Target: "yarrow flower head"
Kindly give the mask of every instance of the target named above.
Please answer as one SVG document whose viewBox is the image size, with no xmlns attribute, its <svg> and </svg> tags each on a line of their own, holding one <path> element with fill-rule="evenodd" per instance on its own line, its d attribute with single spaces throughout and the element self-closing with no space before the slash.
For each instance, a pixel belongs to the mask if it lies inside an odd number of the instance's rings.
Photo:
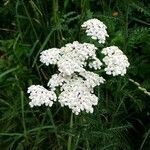
<svg viewBox="0 0 150 150">
<path fill-rule="evenodd" d="M 104 83 L 105 79 L 104 78 L 99 76 L 98 74 L 88 71 L 83 71 L 85 72 L 81 72 L 80 75 L 85 79 L 84 84 L 85 82 L 86 86 L 90 88 L 90 86 L 93 90 L 94 87 Z"/>
<path fill-rule="evenodd" d="M 93 64 L 91 60 L 91 62 L 89 66 L 92 68 L 92 67 L 96 69 L 100 69 L 100 67 L 102 64 L 96 57 L 96 49 L 97 49 L 94 44 L 84 43 L 82 44 L 77 41 L 75 41 L 75 42 L 64 45 L 66 46 L 59 49 L 55 48 L 54 48 L 41 52 L 40 61 L 47 65 L 51 64 L 55 64 L 58 66 L 58 70 L 62 73 L 67 75 L 71 75 L 76 72 L 82 72 L 85 70 L 84 67 L 87 63 L 86 62 L 89 58 L 93 59 Z"/>
<path fill-rule="evenodd" d="M 50 91 L 46 89 L 42 86 L 38 85 L 33 85 L 29 87 L 27 93 L 28 93 L 30 94 L 29 99 L 31 99 L 31 102 L 29 104 L 31 107 L 36 106 L 40 106 L 44 104 L 47 106 L 51 106 L 50 107 L 53 105 L 53 101 L 56 101 L 56 97 L 57 98 L 55 93 L 52 91 Z"/>
<path fill-rule="evenodd" d="M 105 62 L 106 68 L 105 67 L 106 74 L 115 76 L 120 75 L 122 76 L 126 74 L 126 71 L 129 66 L 128 58 L 123 53 L 117 46 L 109 46 L 111 47 L 104 48 L 102 51 L 102 53 L 106 56 L 103 59 L 104 64 Z"/>
<path fill-rule="evenodd" d="M 91 68 L 92 68 L 96 69 L 94 70 L 101 69 L 102 63 L 99 59 L 95 57 L 94 59 L 93 57 L 93 61 L 89 62 L 88 66 Z"/>
<path fill-rule="evenodd" d="M 58 69 L 58 73 L 53 75 L 49 80 L 47 85 L 50 90 L 45 89 L 43 86 L 37 85 L 33 85 L 28 88 L 29 98 L 32 101 L 28 102 L 31 107 L 45 105 L 51 107 L 56 99 L 62 107 L 67 106 L 77 115 L 81 112 L 84 111 L 88 113 L 93 113 L 94 108 L 93 107 L 98 104 L 98 97 L 94 93 L 94 88 L 104 83 L 105 79 L 92 71 L 88 71 L 88 69 L 93 70 L 99 70 L 104 64 L 97 58 L 96 54 L 97 48 L 94 44 L 86 43 L 79 43 L 77 40 L 72 43 L 67 43 L 64 47 L 58 48 L 53 48 L 46 50 L 42 51 L 40 57 L 40 61 L 47 66 L 52 65 L 56 65 Z M 105 56 L 103 59 L 103 61 L 106 67 L 105 68 L 106 74 L 113 75 L 113 76 L 120 75 L 124 75 L 129 64 L 127 57 L 123 53 L 119 48 L 115 46 L 111 46 L 103 49 L 102 52 Z M 97 19 L 90 19 L 82 24 L 82 27 L 86 29 L 87 36 L 91 36 L 92 39 L 98 40 L 99 43 L 105 43 L 106 38 L 108 35 L 106 29 L 107 28 L 102 22 Z"/>
<path fill-rule="evenodd" d="M 47 66 L 51 64 L 55 64 L 53 65 L 57 64 L 57 63 L 59 60 L 61 56 L 60 53 L 61 55 L 60 50 L 61 49 L 55 48 L 51 48 L 53 49 L 49 49 L 41 52 L 40 61 L 47 65 Z"/>
<path fill-rule="evenodd" d="M 92 39 L 97 40 L 98 40 L 98 42 L 103 44 L 104 42 L 105 44 L 106 37 L 110 36 L 108 35 L 106 30 L 107 28 L 105 24 L 99 20 L 94 18 L 95 19 L 89 19 L 89 20 L 84 22 L 81 26 L 81 27 L 86 29 L 87 36 L 91 36 Z"/>
<path fill-rule="evenodd" d="M 74 113 L 77 115 L 82 111 L 84 111 L 85 110 L 88 114 L 88 112 L 93 113 L 93 107 L 91 106 L 97 105 L 98 101 L 98 97 L 97 97 L 93 94 L 91 94 L 90 90 L 86 85 L 84 82 L 84 80 L 80 78 L 74 80 L 72 79 L 69 83 L 65 85 L 64 90 L 64 91 L 59 95 L 58 100 L 60 102 L 61 106 L 68 106 L 72 111 Z"/>
<path fill-rule="evenodd" d="M 72 81 L 78 80 L 80 78 L 81 84 L 84 83 L 84 85 L 90 89 L 90 92 L 92 92 L 94 87 L 104 83 L 105 81 L 105 79 L 104 78 L 99 76 L 98 74 L 88 71 L 83 71 L 85 72 L 80 72 L 80 77 L 78 75 L 74 74 L 72 76 L 64 75 L 62 73 L 56 74 L 54 74 L 50 80 L 49 79 L 48 86 L 54 91 L 55 91 L 57 87 L 61 87 L 61 91 L 65 90 L 65 87 L 72 83 Z"/>
</svg>

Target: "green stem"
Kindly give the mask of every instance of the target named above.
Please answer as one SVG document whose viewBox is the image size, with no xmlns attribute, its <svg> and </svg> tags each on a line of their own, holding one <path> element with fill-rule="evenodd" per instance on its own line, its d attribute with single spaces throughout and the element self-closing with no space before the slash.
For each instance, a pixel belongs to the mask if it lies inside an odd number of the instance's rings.
<svg viewBox="0 0 150 150">
<path fill-rule="evenodd" d="M 26 5 L 23 0 L 22 1 L 23 5 L 25 10 L 25 12 L 28 18 L 34 33 L 37 40 L 38 40 L 38 35 L 37 35 L 35 27 L 34 27 L 32 19 L 30 15 L 26 6 Z"/>
<path fill-rule="evenodd" d="M 67 147 L 67 150 L 71 150 L 72 136 L 73 135 L 69 135 Z M 69 125 L 70 129 L 71 130 L 73 126 L 73 113 L 71 113 L 70 122 L 70 127 Z"/>
<path fill-rule="evenodd" d="M 53 0 L 53 24 L 54 26 L 58 26 L 60 24 L 59 13 L 58 14 L 59 9 L 59 5 L 58 0 Z M 57 27 L 55 32 L 54 33 L 54 46 L 55 44 L 56 46 L 57 42 L 60 47 L 62 42 L 63 36 L 61 29 L 58 27 Z"/>
<path fill-rule="evenodd" d="M 21 107 L 22 117 L 22 121 L 24 133 L 24 136 L 27 143 L 28 143 L 28 140 L 26 127 L 25 120 L 25 116 L 24 111 L 25 113 L 24 108 L 24 93 L 21 89 Z"/>
<path fill-rule="evenodd" d="M 57 128 L 54 122 L 54 121 L 51 110 L 48 108 L 48 112 L 50 119 L 51 122 L 54 129 L 55 134 L 58 145 L 60 148 L 60 144 L 57 131 Z"/>
<path fill-rule="evenodd" d="M 125 38 L 124 43 L 124 50 L 126 51 L 127 50 L 127 46 L 128 34 L 128 21 L 129 11 L 129 7 L 127 2 L 126 9 L 125 22 L 125 27 L 124 32 L 125 30 L 124 40 Z"/>
</svg>

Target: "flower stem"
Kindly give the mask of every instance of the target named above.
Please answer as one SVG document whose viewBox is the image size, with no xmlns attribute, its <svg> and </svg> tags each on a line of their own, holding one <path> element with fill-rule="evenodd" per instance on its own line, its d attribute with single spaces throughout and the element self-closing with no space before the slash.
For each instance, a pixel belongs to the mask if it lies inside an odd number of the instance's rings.
<svg viewBox="0 0 150 150">
<path fill-rule="evenodd" d="M 69 135 L 67 147 L 67 150 L 71 150 L 72 136 L 73 135 Z M 71 130 L 73 126 L 73 113 L 71 113 L 70 120 L 70 127 L 69 125 L 70 129 Z"/>
<path fill-rule="evenodd" d="M 54 121 L 51 110 L 49 108 L 47 109 L 49 114 L 50 120 L 54 129 L 55 134 L 58 145 L 60 148 L 60 142 L 58 137 L 57 128 L 54 122 Z"/>
</svg>

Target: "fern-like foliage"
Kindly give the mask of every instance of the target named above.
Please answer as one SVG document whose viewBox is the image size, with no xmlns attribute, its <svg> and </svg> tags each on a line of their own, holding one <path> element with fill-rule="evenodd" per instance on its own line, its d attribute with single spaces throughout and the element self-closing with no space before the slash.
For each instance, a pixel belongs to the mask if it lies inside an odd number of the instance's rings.
<svg viewBox="0 0 150 150">
<path fill-rule="evenodd" d="M 137 1 L 134 2 L 133 0 L 130 4 L 130 6 L 143 14 L 148 17 L 150 17 L 150 14 L 149 7 L 147 7 L 141 2 Z M 149 2 L 148 5 L 149 6 Z"/>
</svg>

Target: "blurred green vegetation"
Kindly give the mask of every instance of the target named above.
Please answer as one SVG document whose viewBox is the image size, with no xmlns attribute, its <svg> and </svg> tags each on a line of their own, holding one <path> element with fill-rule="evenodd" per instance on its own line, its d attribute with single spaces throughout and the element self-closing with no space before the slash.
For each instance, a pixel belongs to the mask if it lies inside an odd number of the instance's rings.
<svg viewBox="0 0 150 150">
<path fill-rule="evenodd" d="M 18 150 L 27 149 L 40 150 L 44 149 L 49 150 L 63 150 L 67 149 L 68 136 L 72 136 L 72 142 L 71 149 L 84 150 L 150 150 L 150 102 L 149 96 L 145 94 L 132 83 L 128 80 L 131 78 L 140 83 L 140 85 L 150 91 L 150 28 L 150 5 L 149 0 L 95 0 L 14 0 L 1 0 L 0 5 L 0 97 L 0 150 Z M 119 46 L 128 57 L 131 65 L 126 76 L 112 78 L 105 76 L 107 80 L 107 84 L 96 88 L 95 91 L 99 98 L 99 103 L 93 114 L 89 114 L 83 113 L 78 116 L 73 116 L 73 126 L 71 130 L 69 126 L 70 122 L 70 112 L 67 107 L 62 109 L 57 103 L 53 108 L 40 107 L 31 109 L 28 104 L 27 87 L 33 84 L 40 84 L 45 85 L 51 75 L 55 73 L 55 68 L 49 67 L 48 69 L 39 63 L 39 53 L 44 49 L 52 47 L 61 47 L 66 43 L 78 40 L 82 42 L 89 40 L 81 30 L 80 25 L 89 18 L 97 18 L 104 22 L 108 28 L 109 37 L 105 46 L 115 45 Z"/>
</svg>

